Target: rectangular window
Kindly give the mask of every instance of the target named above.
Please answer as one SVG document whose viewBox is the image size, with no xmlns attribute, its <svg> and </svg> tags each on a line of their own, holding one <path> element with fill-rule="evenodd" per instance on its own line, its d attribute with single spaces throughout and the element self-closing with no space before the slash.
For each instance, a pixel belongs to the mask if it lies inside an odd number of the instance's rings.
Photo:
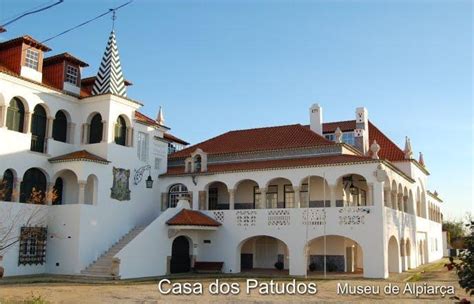
<svg viewBox="0 0 474 304">
<path fill-rule="evenodd" d="M 144 162 L 147 162 L 148 160 L 148 134 L 147 134 L 143 132 L 138 132 L 137 141 L 137 155 L 140 160 Z"/>
<path fill-rule="evenodd" d="M 27 49 L 26 51 L 25 62 L 25 66 L 31 68 L 35 70 L 38 70 L 39 62 L 39 52 L 36 50 L 31 49 Z"/>
<path fill-rule="evenodd" d="M 333 134 L 326 134 L 325 137 L 327 139 L 333 141 L 335 140 L 335 135 Z"/>
<path fill-rule="evenodd" d="M 343 133 L 342 137 L 342 141 L 345 143 L 352 145 L 355 145 L 354 133 L 352 132 L 345 132 L 347 133 Z"/>
<path fill-rule="evenodd" d="M 66 71 L 66 76 L 65 81 L 74 85 L 77 86 L 78 82 L 79 72 L 78 68 L 74 67 L 75 66 L 68 65 Z"/>
<path fill-rule="evenodd" d="M 161 159 L 157 157 L 155 159 L 155 170 L 159 170 L 160 168 Z"/>
<path fill-rule="evenodd" d="M 284 188 L 284 208 L 295 208 L 295 194 L 292 185 L 285 185 Z"/>
<path fill-rule="evenodd" d="M 273 208 L 278 208 L 278 186 L 274 185 L 273 186 L 269 186 L 267 191 L 266 198 L 266 205 L 268 209 Z"/>
<path fill-rule="evenodd" d="M 44 227 L 21 227 L 19 249 L 19 258 L 18 265 L 30 265 L 34 264 L 36 265 L 45 263 L 46 251 L 47 229 Z"/>
</svg>

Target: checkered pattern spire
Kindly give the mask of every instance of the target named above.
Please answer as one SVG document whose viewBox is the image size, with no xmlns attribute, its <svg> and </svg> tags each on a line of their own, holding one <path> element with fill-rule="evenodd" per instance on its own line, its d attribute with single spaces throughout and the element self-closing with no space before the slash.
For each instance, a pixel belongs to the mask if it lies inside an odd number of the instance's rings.
<svg viewBox="0 0 474 304">
<path fill-rule="evenodd" d="M 110 35 L 106 49 L 104 53 L 103 57 L 92 91 L 92 95 L 106 94 L 110 93 L 121 96 L 126 97 L 126 88 L 122 72 L 117 44 L 114 31 L 112 31 Z"/>
</svg>

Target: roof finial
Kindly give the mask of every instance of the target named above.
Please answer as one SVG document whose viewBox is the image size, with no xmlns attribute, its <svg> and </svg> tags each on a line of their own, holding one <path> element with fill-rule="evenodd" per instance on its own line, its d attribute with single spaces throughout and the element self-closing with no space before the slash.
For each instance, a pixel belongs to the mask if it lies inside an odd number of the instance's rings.
<svg viewBox="0 0 474 304">
<path fill-rule="evenodd" d="M 341 127 L 337 127 L 337 129 L 335 131 L 335 142 L 338 143 L 342 143 L 342 137 L 343 133 L 340 128 Z"/>
<path fill-rule="evenodd" d="M 418 161 L 420 165 L 423 165 L 421 166 L 425 167 L 424 159 L 423 157 L 423 153 L 421 152 L 419 152 L 419 161 Z"/>
<path fill-rule="evenodd" d="M 412 159 L 413 151 L 412 152 L 411 142 L 408 136 L 406 136 L 404 152 L 405 156 L 405 159 Z"/>
<path fill-rule="evenodd" d="M 157 121 L 158 124 L 163 126 L 165 122 L 165 121 L 163 113 L 162 108 L 160 105 L 159 110 L 156 121 Z"/>
<path fill-rule="evenodd" d="M 114 29 L 115 23 L 116 17 L 117 19 L 116 15 L 116 11 L 115 9 L 111 9 L 112 11 L 112 32 Z"/>
<path fill-rule="evenodd" d="M 380 150 L 381 149 L 379 144 L 378 144 L 375 139 L 370 147 L 370 149 L 372 153 L 372 159 L 379 159 L 379 155 L 378 154 Z"/>
</svg>

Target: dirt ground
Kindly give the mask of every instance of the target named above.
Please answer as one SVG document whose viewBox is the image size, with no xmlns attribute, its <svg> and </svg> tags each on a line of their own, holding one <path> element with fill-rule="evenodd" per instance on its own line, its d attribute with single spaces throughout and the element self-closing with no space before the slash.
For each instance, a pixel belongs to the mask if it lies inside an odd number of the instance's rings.
<svg viewBox="0 0 474 304">
<path fill-rule="evenodd" d="M 238 295 L 213 295 L 208 292 L 209 285 L 216 280 L 208 276 L 199 278 L 188 279 L 180 278 L 169 278 L 172 283 L 178 282 L 203 283 L 203 295 L 165 295 L 159 292 L 157 283 L 159 279 L 142 282 L 138 281 L 98 282 L 92 283 L 88 280 L 66 277 L 50 277 L 8 278 L 0 281 L 0 304 L 11 303 L 127 303 L 243 303 L 289 303 L 354 302 L 364 303 L 375 302 L 390 302 L 413 303 L 423 301 L 429 301 L 437 303 L 454 303 L 449 294 L 442 298 L 439 291 L 436 295 L 423 294 L 418 297 L 409 293 L 402 294 L 406 284 L 415 284 L 420 288 L 426 285 L 433 286 L 452 286 L 457 296 L 466 297 L 457 283 L 455 273 L 446 271 L 443 267 L 445 261 L 429 264 L 402 274 L 392 274 L 388 280 L 372 280 L 346 276 L 331 276 L 327 279 L 322 279 L 320 275 L 305 279 L 297 279 L 297 283 L 315 284 L 318 292 L 312 295 L 261 295 L 258 288 L 253 290 L 249 296 L 246 292 L 246 278 L 238 278 L 226 276 L 219 276 L 219 282 L 235 283 L 242 289 Z M 375 289 L 380 288 L 380 293 L 373 295 L 337 295 L 338 284 L 344 285 L 346 283 L 352 286 L 362 286 Z M 400 286 L 401 290 L 398 295 L 386 295 L 385 290 L 394 285 Z M 249 278 L 256 278 L 259 283 L 268 283 L 272 278 L 267 277 L 258 279 L 258 275 L 249 274 Z M 292 278 L 273 278 L 279 284 L 290 283 Z"/>
</svg>

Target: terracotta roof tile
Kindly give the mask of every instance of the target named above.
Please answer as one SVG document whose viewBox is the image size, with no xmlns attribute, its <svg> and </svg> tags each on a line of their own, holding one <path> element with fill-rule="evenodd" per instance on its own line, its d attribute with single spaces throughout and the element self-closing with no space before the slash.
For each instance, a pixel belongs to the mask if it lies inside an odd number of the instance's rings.
<svg viewBox="0 0 474 304">
<path fill-rule="evenodd" d="M 218 227 L 222 224 L 206 215 L 198 211 L 191 210 L 187 209 L 183 209 L 165 223 L 168 225 L 177 226 L 203 226 Z"/>
<path fill-rule="evenodd" d="M 74 56 L 69 53 L 66 52 L 64 53 L 59 54 L 45 58 L 44 57 L 43 63 L 45 64 L 49 64 L 62 61 L 68 61 L 76 64 L 81 67 L 88 67 L 89 65 L 81 60 Z"/>
<path fill-rule="evenodd" d="M 79 161 L 89 161 L 101 163 L 105 164 L 110 162 L 109 161 L 101 157 L 91 153 L 85 150 L 80 150 L 82 151 L 78 151 L 51 158 L 50 157 L 49 162 L 53 163 L 58 162 Z"/>
<path fill-rule="evenodd" d="M 379 157 L 391 161 L 403 161 L 405 160 L 403 151 L 371 122 L 369 120 L 369 144 L 371 144 L 375 139 L 379 145 L 380 145 L 381 149 L 379 153 Z M 340 127 L 342 132 L 355 130 L 356 124 L 355 120 L 350 120 L 348 121 L 344 121 L 325 123 L 323 125 L 323 133 L 334 133 L 337 128 Z"/>
<path fill-rule="evenodd" d="M 327 145 L 331 145 L 334 143 L 330 141 L 299 124 L 261 128 L 231 131 L 210 139 L 177 152 L 170 155 L 170 159 L 182 158 L 186 157 L 198 148 L 202 149 L 206 153 L 210 155 L 215 154 L 238 153 L 246 152 L 267 151 L 294 148 L 298 148 Z"/>
<path fill-rule="evenodd" d="M 135 119 L 138 121 L 143 123 L 147 125 L 154 126 L 159 126 L 159 124 L 153 119 L 149 117 L 144 114 L 137 111 L 135 111 Z"/>
<path fill-rule="evenodd" d="M 45 45 L 28 35 L 24 35 L 24 36 L 17 37 L 4 42 L 0 43 L 0 49 L 3 49 L 9 47 L 9 46 L 24 43 L 31 46 L 39 49 L 45 52 L 51 51 L 51 49 Z"/>
<path fill-rule="evenodd" d="M 189 143 L 169 133 L 164 133 L 163 137 L 168 140 L 174 142 L 184 145 L 189 145 Z"/>
<path fill-rule="evenodd" d="M 235 172 L 236 171 L 249 171 L 266 169 L 287 168 L 314 166 L 325 166 L 353 163 L 363 163 L 375 161 L 371 157 L 352 155 L 334 155 L 332 156 L 319 156 L 302 158 L 288 159 L 282 159 L 259 161 L 254 161 L 216 164 L 208 164 L 207 173 Z M 168 172 L 162 176 L 179 175 L 185 174 L 183 165 L 178 167 L 168 167 Z"/>
</svg>

